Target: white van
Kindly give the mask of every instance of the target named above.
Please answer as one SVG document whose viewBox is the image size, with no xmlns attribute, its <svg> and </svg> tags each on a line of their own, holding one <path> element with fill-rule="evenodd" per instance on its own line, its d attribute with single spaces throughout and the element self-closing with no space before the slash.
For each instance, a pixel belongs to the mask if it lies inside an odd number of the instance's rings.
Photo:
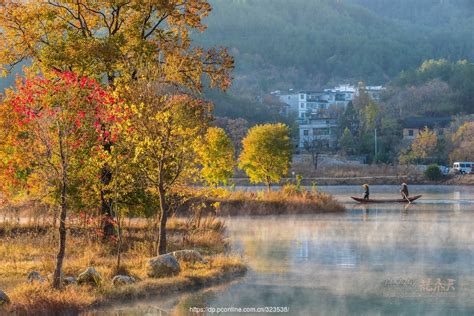
<svg viewBox="0 0 474 316">
<path fill-rule="evenodd" d="M 474 162 L 454 162 L 453 167 L 453 169 L 457 170 L 461 173 L 464 174 L 469 174 L 474 167 Z"/>
</svg>

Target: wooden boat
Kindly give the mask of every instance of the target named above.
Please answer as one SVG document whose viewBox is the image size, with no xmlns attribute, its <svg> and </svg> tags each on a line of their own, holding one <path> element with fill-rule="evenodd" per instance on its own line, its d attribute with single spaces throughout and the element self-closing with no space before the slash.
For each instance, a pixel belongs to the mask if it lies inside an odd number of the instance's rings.
<svg viewBox="0 0 474 316">
<path fill-rule="evenodd" d="M 363 203 L 407 203 L 409 202 L 405 199 L 365 199 L 352 196 L 351 198 L 358 202 Z M 422 195 L 418 195 L 416 196 L 408 197 L 408 199 L 411 203 L 412 202 L 422 197 Z"/>
</svg>

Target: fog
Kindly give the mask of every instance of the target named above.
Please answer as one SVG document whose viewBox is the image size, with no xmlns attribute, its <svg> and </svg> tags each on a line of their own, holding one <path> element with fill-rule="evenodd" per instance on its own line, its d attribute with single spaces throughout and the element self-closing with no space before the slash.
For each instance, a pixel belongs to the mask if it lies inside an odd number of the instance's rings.
<svg viewBox="0 0 474 316">
<path fill-rule="evenodd" d="M 291 315 L 319 315 L 350 314 L 380 315 L 394 312 L 398 314 L 463 315 L 472 315 L 474 311 L 474 282 L 473 265 L 474 187 L 426 186 L 413 186 L 411 191 L 425 195 L 423 199 L 408 206 L 392 204 L 374 207 L 363 206 L 347 201 L 347 195 L 358 190 L 356 186 L 341 187 L 322 187 L 321 189 L 332 193 L 340 200 L 344 201 L 348 211 L 341 214 L 325 214 L 301 216 L 253 217 L 227 218 L 228 235 L 233 251 L 243 256 L 250 269 L 245 277 L 230 284 L 194 293 L 166 299 L 156 298 L 123 306 L 124 311 L 163 311 L 175 315 L 188 315 L 190 307 L 218 308 L 275 306 L 288 307 Z M 372 194 L 380 196 L 393 196 L 397 186 L 373 186 Z"/>
</svg>

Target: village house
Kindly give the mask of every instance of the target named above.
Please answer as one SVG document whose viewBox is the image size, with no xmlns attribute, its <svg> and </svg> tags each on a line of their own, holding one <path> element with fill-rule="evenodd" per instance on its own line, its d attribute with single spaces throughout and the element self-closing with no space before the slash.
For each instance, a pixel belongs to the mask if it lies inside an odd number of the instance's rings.
<svg viewBox="0 0 474 316">
<path fill-rule="evenodd" d="M 445 131 L 453 119 L 450 117 L 438 117 L 436 118 L 410 118 L 406 119 L 402 122 L 403 134 L 403 140 L 407 141 L 411 141 L 415 139 L 422 130 L 426 127 L 431 130 L 435 131 L 438 137 L 443 137 Z"/>
</svg>

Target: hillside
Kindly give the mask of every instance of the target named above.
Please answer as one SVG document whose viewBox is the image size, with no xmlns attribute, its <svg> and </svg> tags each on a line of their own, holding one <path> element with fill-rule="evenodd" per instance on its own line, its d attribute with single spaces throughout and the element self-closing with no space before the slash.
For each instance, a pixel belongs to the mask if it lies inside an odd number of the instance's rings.
<svg viewBox="0 0 474 316">
<path fill-rule="evenodd" d="M 245 92 L 252 94 L 273 89 L 293 87 L 312 87 L 344 81 L 364 80 L 370 84 L 385 83 L 403 70 L 415 68 L 424 60 L 434 58 L 445 58 L 455 61 L 461 59 L 474 60 L 473 16 L 474 4 L 467 0 L 345 0 L 211 0 L 214 10 L 206 21 L 209 27 L 205 33 L 195 35 L 195 39 L 205 46 L 222 45 L 230 48 L 236 59 L 236 66 L 234 91 Z"/>
</svg>

